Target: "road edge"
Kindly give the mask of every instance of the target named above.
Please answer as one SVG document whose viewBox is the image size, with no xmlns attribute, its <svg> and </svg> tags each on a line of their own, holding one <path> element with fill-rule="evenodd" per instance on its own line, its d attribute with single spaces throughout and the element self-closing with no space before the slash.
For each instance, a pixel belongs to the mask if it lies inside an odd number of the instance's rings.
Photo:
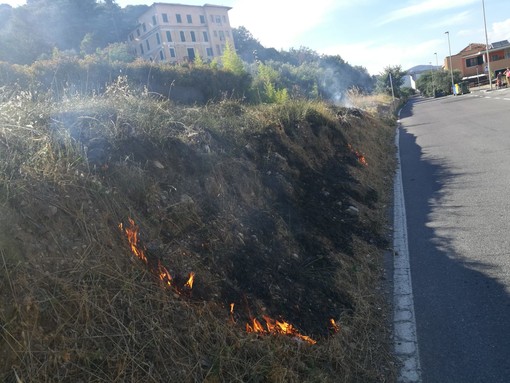
<svg viewBox="0 0 510 383">
<path fill-rule="evenodd" d="M 394 220 L 393 243 L 394 254 L 393 269 L 393 303 L 394 349 L 397 358 L 401 363 L 397 382 L 408 383 L 418 383 L 422 382 L 415 317 L 410 265 L 405 203 L 403 189 L 399 141 L 401 123 L 400 118 L 401 108 L 398 115 L 395 139 L 396 149 L 396 171 L 394 183 Z"/>
</svg>

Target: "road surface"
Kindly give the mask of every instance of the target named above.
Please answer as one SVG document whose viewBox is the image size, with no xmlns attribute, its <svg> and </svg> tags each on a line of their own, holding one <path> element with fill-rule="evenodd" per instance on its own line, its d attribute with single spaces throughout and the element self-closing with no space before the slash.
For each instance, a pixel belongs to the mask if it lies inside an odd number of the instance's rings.
<svg viewBox="0 0 510 383">
<path fill-rule="evenodd" d="M 399 143 L 403 186 L 406 212 L 408 241 L 421 376 L 423 383 L 449 383 L 510 382 L 510 90 L 495 91 L 433 99 L 416 99 L 407 104 L 402 111 Z"/>
</svg>

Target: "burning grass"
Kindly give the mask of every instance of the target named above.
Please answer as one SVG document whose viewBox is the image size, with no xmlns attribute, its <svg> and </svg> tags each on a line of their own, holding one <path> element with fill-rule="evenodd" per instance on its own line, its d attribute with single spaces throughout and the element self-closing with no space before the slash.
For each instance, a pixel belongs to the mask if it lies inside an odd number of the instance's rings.
<svg viewBox="0 0 510 383">
<path fill-rule="evenodd" d="M 382 272 L 381 255 L 386 244 L 385 213 L 392 163 L 392 127 L 358 110 L 337 108 L 321 103 L 294 101 L 282 106 L 246 106 L 232 100 L 195 108 L 178 107 L 163 100 L 134 92 L 123 82 L 103 97 L 85 99 L 71 98 L 58 106 L 25 92 L 0 104 L 0 161 L 2 230 L 0 236 L 0 379 L 7 382 L 138 382 L 142 381 L 217 382 L 239 381 L 296 382 L 382 382 L 394 379 L 384 299 L 380 292 Z"/>
</svg>

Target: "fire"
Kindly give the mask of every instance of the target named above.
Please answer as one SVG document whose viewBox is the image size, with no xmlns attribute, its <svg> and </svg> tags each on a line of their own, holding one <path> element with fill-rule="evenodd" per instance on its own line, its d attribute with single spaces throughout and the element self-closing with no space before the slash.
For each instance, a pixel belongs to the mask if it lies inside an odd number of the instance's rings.
<svg viewBox="0 0 510 383">
<path fill-rule="evenodd" d="M 330 319 L 330 325 L 334 333 L 338 333 L 340 330 L 340 326 L 336 323 L 334 319 Z"/>
<path fill-rule="evenodd" d="M 249 323 L 246 324 L 246 331 L 250 333 L 255 333 L 275 335 L 288 335 L 293 337 L 307 342 L 311 344 L 316 344 L 317 342 L 311 338 L 305 335 L 300 334 L 296 328 L 291 324 L 287 322 L 275 320 L 264 314 L 263 318 L 266 323 L 266 328 L 255 318 L 251 318 L 251 324 Z"/>
<path fill-rule="evenodd" d="M 146 248 L 140 243 L 139 232 L 139 226 L 135 224 L 134 219 L 128 218 L 129 226 L 125 227 L 121 222 L 118 226 L 121 232 L 125 234 L 128 240 L 131 250 L 135 256 L 144 262 L 148 266 L 149 270 L 161 280 L 166 287 L 173 287 L 180 295 L 181 291 L 173 283 L 173 278 L 165 266 L 164 266 L 158 258 L 156 265 L 152 258 L 150 263 L 146 253 Z M 246 331 L 250 333 L 255 333 L 269 335 L 286 335 L 306 342 L 313 345 L 317 343 L 315 340 L 305 335 L 300 334 L 298 330 L 291 324 L 287 322 L 273 319 L 266 315 L 262 315 L 266 325 L 264 326 L 260 321 L 255 318 L 251 318 L 249 323 L 246 323 Z M 193 288 L 195 273 L 191 272 L 184 286 L 190 290 Z M 230 303 L 230 320 L 235 323 L 234 316 L 234 303 Z M 339 328 L 332 318 L 330 323 L 337 332 Z"/>
<path fill-rule="evenodd" d="M 147 257 L 146 257 L 144 249 L 140 247 L 139 242 L 138 234 L 139 232 L 139 228 L 131 218 L 128 219 L 130 226 L 124 229 L 122 222 L 119 225 L 120 230 L 124 232 L 126 235 L 132 251 L 137 257 L 146 263 L 148 263 Z"/>
<path fill-rule="evenodd" d="M 353 154 L 355 154 L 358 160 L 358 162 L 364 166 L 368 166 L 368 162 L 366 160 L 365 156 L 361 153 L 353 148 L 351 144 L 348 144 L 348 148 L 350 149 Z"/>
<path fill-rule="evenodd" d="M 172 277 L 166 268 L 162 265 L 160 261 L 158 260 L 157 274 L 158 274 L 160 280 L 164 282 L 163 283 L 169 287 L 172 285 Z"/>
<path fill-rule="evenodd" d="M 185 286 L 189 288 L 190 289 L 192 289 L 193 286 L 195 273 L 193 272 L 191 272 L 189 276 L 188 280 L 185 284 Z"/>
<path fill-rule="evenodd" d="M 148 265 L 150 271 L 160 279 L 166 287 L 173 287 L 173 279 L 167 268 L 163 265 L 159 259 L 155 265 L 153 261 L 149 262 L 146 253 L 145 247 L 140 243 L 139 234 L 139 226 L 135 224 L 134 219 L 128 218 L 129 226 L 125 227 L 121 222 L 119 225 L 119 229 L 126 235 L 132 252 L 138 258 Z M 195 273 L 191 272 L 187 281 L 184 286 L 190 290 L 193 288 Z"/>
</svg>

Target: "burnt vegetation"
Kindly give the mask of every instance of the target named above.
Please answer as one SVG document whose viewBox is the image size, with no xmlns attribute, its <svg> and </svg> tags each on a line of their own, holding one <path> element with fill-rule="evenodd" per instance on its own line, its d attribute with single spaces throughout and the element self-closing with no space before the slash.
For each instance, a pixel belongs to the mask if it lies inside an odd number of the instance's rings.
<svg viewBox="0 0 510 383">
<path fill-rule="evenodd" d="M 278 382 L 391 381 L 393 374 L 382 282 L 382 253 L 388 245 L 386 214 L 392 170 L 392 125 L 365 111 L 338 107 L 319 101 L 293 100 L 277 105 L 248 105 L 229 99 L 203 106 L 178 106 L 169 100 L 130 88 L 125 81 L 117 81 L 101 96 L 63 98 L 60 103 L 26 92 L 15 92 L 0 104 L 2 198 L 0 344 L 2 381 L 47 382 L 180 381 L 184 382 L 257 381 Z M 311 344 L 295 336 L 247 333 L 245 325 L 257 320 L 265 327 L 264 316 L 289 323 L 301 334 L 317 343 Z M 147 264 L 135 256 L 120 226 L 131 218 L 139 228 L 137 246 L 147 254 Z M 155 272 L 161 264 L 173 277 L 170 288 Z M 196 275 L 192 289 L 183 287 L 192 271 Z"/>
<path fill-rule="evenodd" d="M 204 63 L 169 65 L 105 59 L 100 50 L 93 54 L 54 51 L 49 57 L 28 58 L 24 65 L 0 62 L 0 223 L 0 381 L 14 382 L 391 382 L 396 377 L 391 350 L 382 258 L 389 245 L 388 209 L 394 164 L 394 122 L 387 97 L 366 97 L 374 82 L 363 68 L 353 68 L 338 57 L 323 57 L 305 48 L 288 52 L 266 50 L 243 28 L 236 32 L 247 61 L 239 62 L 235 52 L 227 61 L 240 70 Z M 4 28 L 39 11 L 50 19 L 65 11 L 72 21 L 77 2 L 34 0 L 19 8 L 0 7 Z M 104 9 L 120 12 L 114 1 L 79 3 L 91 21 Z M 258 62 L 244 53 L 258 50 Z M 333 100 L 358 106 L 346 108 Z M 70 51 L 78 41 L 67 41 Z"/>
</svg>

